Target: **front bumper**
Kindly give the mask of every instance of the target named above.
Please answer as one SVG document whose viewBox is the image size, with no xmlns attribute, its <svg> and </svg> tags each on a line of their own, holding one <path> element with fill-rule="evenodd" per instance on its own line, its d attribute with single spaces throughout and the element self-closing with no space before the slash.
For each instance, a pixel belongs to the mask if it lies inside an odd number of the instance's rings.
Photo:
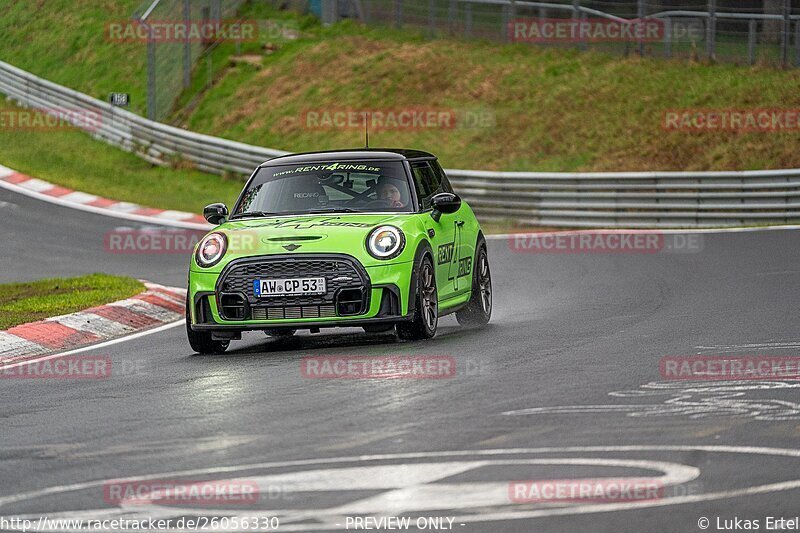
<svg viewBox="0 0 800 533">
<path fill-rule="evenodd" d="M 189 271 L 189 296 L 191 303 L 191 329 L 199 331 L 217 330 L 300 329 L 335 327 L 348 327 L 399 322 L 410 319 L 408 296 L 413 275 L 413 262 L 406 262 L 364 267 L 352 256 L 341 254 L 295 254 L 246 258 L 232 262 L 219 273 Z M 255 297 L 252 290 L 252 280 L 260 278 L 275 277 L 318 277 L 326 277 L 328 290 L 325 295 L 263 298 Z"/>
</svg>

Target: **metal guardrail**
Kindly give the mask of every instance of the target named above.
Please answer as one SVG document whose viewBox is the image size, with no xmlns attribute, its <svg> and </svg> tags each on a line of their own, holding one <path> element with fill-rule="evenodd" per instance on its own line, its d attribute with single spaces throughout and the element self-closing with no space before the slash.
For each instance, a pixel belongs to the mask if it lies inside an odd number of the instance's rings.
<svg viewBox="0 0 800 533">
<path fill-rule="evenodd" d="M 726 172 L 645 172 L 587 173 L 508 172 L 446 169 L 454 186 L 481 218 L 512 220 L 518 223 L 557 227 L 711 227 L 800 222 L 800 169 Z M 185 161 L 206 172 L 248 174 L 263 161 L 288 152 L 255 146 L 188 131 L 149 120 L 76 91 L 46 80 L 0 61 L 0 92 L 23 106 L 62 116 L 64 112 L 72 112 L 82 119 L 74 123 L 97 138 L 136 154 L 154 164 L 166 166 Z M 89 114 L 98 118 L 88 125 L 85 118 Z"/>
</svg>

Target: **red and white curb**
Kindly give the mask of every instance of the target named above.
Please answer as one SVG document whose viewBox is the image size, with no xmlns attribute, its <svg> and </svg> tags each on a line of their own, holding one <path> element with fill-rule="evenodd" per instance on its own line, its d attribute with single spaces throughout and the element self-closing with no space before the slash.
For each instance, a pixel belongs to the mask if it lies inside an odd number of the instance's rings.
<svg viewBox="0 0 800 533">
<path fill-rule="evenodd" d="M 91 345 L 184 320 L 186 290 L 145 282 L 146 291 L 130 298 L 66 315 L 54 317 L 41 321 L 16 326 L 6 331 L 0 331 L 0 367 L 24 359 Z"/>
<path fill-rule="evenodd" d="M 59 205 L 94 213 L 138 222 L 153 223 L 166 226 L 207 230 L 211 228 L 201 215 L 172 210 L 167 210 L 144 207 L 133 203 L 117 201 L 55 185 L 45 181 L 22 174 L 0 164 L 0 187 L 31 197 Z"/>
</svg>

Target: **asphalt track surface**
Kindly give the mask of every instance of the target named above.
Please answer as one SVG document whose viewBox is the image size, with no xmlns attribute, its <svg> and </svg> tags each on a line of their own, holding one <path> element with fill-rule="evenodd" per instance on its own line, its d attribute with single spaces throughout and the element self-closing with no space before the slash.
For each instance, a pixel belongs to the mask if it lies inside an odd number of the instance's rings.
<svg viewBox="0 0 800 533">
<path fill-rule="evenodd" d="M 659 374 L 659 360 L 666 355 L 797 355 L 800 347 L 797 319 L 800 302 L 799 232 L 792 230 L 702 235 L 702 250 L 695 253 L 621 254 L 533 254 L 512 252 L 506 240 L 489 241 L 495 296 L 493 322 L 482 330 L 461 329 L 452 317 L 442 319 L 438 336 L 429 342 L 401 343 L 389 337 L 349 329 L 276 341 L 258 333 L 247 334 L 223 356 L 193 356 L 180 326 L 83 353 L 109 355 L 120 372 L 105 380 L 0 380 L 0 517 L 182 516 L 205 511 L 144 505 L 121 508 L 103 501 L 103 480 L 141 476 L 157 479 L 256 479 L 262 495 L 253 507 L 226 507 L 227 514 L 280 516 L 280 531 L 343 529 L 349 515 L 451 517 L 456 531 L 697 531 L 700 517 L 716 520 L 757 519 L 764 531 L 766 516 L 791 518 L 800 512 L 800 418 L 797 382 L 666 382 Z M 102 271 L 130 275 L 173 286 L 185 286 L 187 257 L 179 255 L 117 255 L 104 252 L 103 234 L 116 228 L 142 225 L 52 205 L 0 190 L 4 252 L 0 257 L 0 283 Z M 655 501 L 509 503 L 508 487 L 511 480 L 605 477 L 661 477 L 666 489 Z M 457 375 L 447 379 L 305 379 L 300 372 L 303 357 L 325 355 L 414 355 L 453 356 Z"/>
</svg>

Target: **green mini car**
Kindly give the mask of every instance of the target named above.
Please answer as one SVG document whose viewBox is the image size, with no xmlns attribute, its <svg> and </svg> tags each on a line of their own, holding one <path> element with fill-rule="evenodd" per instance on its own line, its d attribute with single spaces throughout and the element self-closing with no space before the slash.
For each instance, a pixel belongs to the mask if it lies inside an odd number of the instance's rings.
<svg viewBox="0 0 800 533">
<path fill-rule="evenodd" d="M 189 344 L 197 353 L 221 353 L 246 330 L 262 330 L 272 336 L 290 336 L 300 329 L 317 333 L 327 327 L 361 327 L 368 332 L 395 331 L 401 339 L 418 340 L 434 337 L 440 317 L 453 312 L 461 325 L 478 326 L 488 323 L 492 310 L 492 285 L 485 239 L 473 211 L 453 190 L 436 157 L 423 151 L 399 149 L 367 149 L 296 154 L 274 158 L 260 165 L 250 177 L 230 214 L 224 203 L 206 206 L 203 216 L 217 227 L 198 242 L 190 264 L 186 319 Z"/>
</svg>

